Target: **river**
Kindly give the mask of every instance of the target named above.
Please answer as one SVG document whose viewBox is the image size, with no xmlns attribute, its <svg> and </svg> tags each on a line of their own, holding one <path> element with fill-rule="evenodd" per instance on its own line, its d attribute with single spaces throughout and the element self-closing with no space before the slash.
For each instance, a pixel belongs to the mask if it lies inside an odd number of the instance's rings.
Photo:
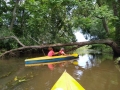
<svg viewBox="0 0 120 90">
<path fill-rule="evenodd" d="M 73 61 L 66 61 L 68 62 L 54 64 L 54 67 L 50 68 L 46 65 L 37 66 L 33 67 L 25 67 L 24 60 L 25 60 L 25 56 L 24 58 L 11 58 L 4 60 L 0 60 L 0 90 L 50 90 L 55 83 L 59 78 L 64 71 L 65 70 L 82 85 L 85 89 L 86 90 L 120 90 L 120 75 L 119 66 L 115 65 L 114 62 L 112 55 L 103 54 L 101 55 L 95 54 L 93 55 L 87 54 L 83 55 L 79 55 L 79 58 Z"/>
</svg>

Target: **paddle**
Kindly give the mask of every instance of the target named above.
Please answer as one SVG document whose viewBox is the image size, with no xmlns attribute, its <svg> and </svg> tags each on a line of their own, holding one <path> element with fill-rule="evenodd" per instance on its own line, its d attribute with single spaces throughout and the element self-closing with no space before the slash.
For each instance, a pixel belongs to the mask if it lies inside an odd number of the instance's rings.
<svg viewBox="0 0 120 90">
<path fill-rule="evenodd" d="M 73 53 L 72 56 L 76 57 L 80 56 L 76 53 Z"/>
</svg>

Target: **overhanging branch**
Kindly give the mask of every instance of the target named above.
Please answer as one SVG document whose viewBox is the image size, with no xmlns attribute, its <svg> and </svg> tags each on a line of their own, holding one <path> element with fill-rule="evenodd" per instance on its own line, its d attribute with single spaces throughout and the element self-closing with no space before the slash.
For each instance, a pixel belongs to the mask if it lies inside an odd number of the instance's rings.
<svg viewBox="0 0 120 90">
<path fill-rule="evenodd" d="M 55 44 L 45 45 L 37 46 L 39 45 L 33 46 L 25 46 L 15 49 L 13 49 L 9 51 L 7 51 L 1 55 L 0 56 L 1 57 L 8 54 L 12 52 L 21 51 L 27 49 L 39 49 L 46 48 L 51 46 L 52 47 L 58 47 L 67 46 L 71 46 L 75 45 L 76 46 L 80 46 L 80 47 L 85 45 L 98 44 L 104 44 L 108 45 L 113 49 L 114 53 L 120 55 L 120 50 L 116 43 L 114 41 L 110 40 L 95 40 L 91 41 L 79 42 L 73 42 L 64 44 L 60 43 Z M 13 37 L 12 36 L 12 38 L 13 38 Z"/>
</svg>

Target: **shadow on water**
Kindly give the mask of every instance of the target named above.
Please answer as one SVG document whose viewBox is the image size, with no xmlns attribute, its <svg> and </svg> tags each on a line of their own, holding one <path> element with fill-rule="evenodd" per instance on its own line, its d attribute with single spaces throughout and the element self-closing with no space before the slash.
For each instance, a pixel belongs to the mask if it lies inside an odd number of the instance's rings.
<svg viewBox="0 0 120 90">
<path fill-rule="evenodd" d="M 120 74 L 119 70 L 116 67 L 113 60 L 112 55 L 105 55 L 107 54 L 101 55 L 94 55 L 86 54 L 82 56 L 80 55 L 78 59 L 70 61 L 62 62 L 54 64 L 50 64 L 42 66 L 29 67 L 25 67 L 24 64 L 24 62 L 25 58 L 11 58 L 8 60 L 0 60 L 0 90 L 50 90 L 51 88 L 59 78 L 65 69 L 73 78 L 74 78 L 87 90 L 119 90 L 120 77 L 119 79 Z"/>
</svg>

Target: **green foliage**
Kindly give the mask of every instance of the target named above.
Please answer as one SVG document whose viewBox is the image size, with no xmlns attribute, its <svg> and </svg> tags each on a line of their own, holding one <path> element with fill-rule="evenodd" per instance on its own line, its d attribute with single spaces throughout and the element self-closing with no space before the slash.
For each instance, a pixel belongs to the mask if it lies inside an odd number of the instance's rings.
<svg viewBox="0 0 120 90">
<path fill-rule="evenodd" d="M 109 10 L 108 6 L 107 5 L 103 5 L 100 7 L 96 5 L 95 8 L 96 9 L 92 12 L 92 16 L 95 16 L 99 18 L 104 18 L 102 17 L 109 19 L 114 18 L 112 10 Z"/>
<path fill-rule="evenodd" d="M 76 53 L 80 55 L 83 55 L 89 53 L 89 51 L 88 50 L 90 46 L 86 45 L 86 46 L 81 47 L 74 51 L 74 53 Z"/>
<path fill-rule="evenodd" d="M 120 31 L 118 27 L 119 27 L 119 16 L 113 14 L 114 12 L 115 11 L 111 8 L 112 2 L 113 1 L 106 1 L 108 0 L 103 1 L 99 0 L 100 1 L 86 0 L 36 0 L 26 0 L 22 2 L 22 0 L 21 0 L 16 8 L 16 10 L 15 14 L 16 14 L 14 23 L 13 24 L 13 30 L 10 31 L 9 28 L 14 17 L 13 12 L 15 8 L 16 1 L 12 0 L 11 0 L 7 2 L 5 0 L 1 0 L 0 6 L 1 10 L 0 17 L 0 37 L 15 35 L 20 41 L 26 45 L 47 44 L 58 43 L 75 42 L 76 40 L 75 36 L 73 33 L 75 29 L 78 30 L 79 28 L 81 29 L 83 34 L 88 38 L 93 40 L 96 39 L 101 39 L 110 38 L 119 42 L 120 39 L 119 36 Z M 9 44 L 10 48 L 15 48 L 20 46 L 13 42 L 12 44 Z M 105 20 L 106 26 L 109 29 L 109 33 L 107 33 L 104 25 L 103 24 L 103 20 Z M 118 9 L 120 7 L 119 3 L 115 2 L 115 3 Z M 4 45 L 4 40 L 0 43 Z M 120 12 L 118 11 L 117 11 L 119 15 Z M 10 41 L 6 42 L 9 43 L 9 42 Z"/>
<path fill-rule="evenodd" d="M 115 59 L 114 63 L 116 64 L 120 64 L 120 57 L 119 57 Z"/>
<path fill-rule="evenodd" d="M 33 33 L 29 33 L 30 35 L 31 36 L 35 38 L 35 40 L 38 40 L 41 36 L 41 40 L 39 40 L 39 43 L 55 43 L 68 42 L 75 41 L 75 37 L 72 31 L 72 25 L 68 22 L 70 22 L 69 17 L 69 15 L 65 12 L 68 12 L 65 3 L 67 1 L 59 0 L 52 1 L 46 0 L 41 1 L 43 2 L 36 1 L 35 1 L 32 3 L 29 2 L 31 1 L 26 1 L 25 6 L 26 6 L 26 10 L 31 13 L 29 20 L 28 18 L 28 23 L 30 30 L 28 31 L 33 32 Z M 36 2 L 37 2 L 37 6 L 39 5 L 40 7 L 36 7 Z M 32 34 L 34 33 L 34 35 Z M 69 37 L 68 35 L 69 33 Z M 38 37 L 35 37 L 36 36 Z"/>
<path fill-rule="evenodd" d="M 6 2 L 3 0 L 2 1 L 3 3 L 0 5 L 3 6 L 3 9 L 1 9 L 3 13 L 1 15 L 2 18 L 0 19 L 2 22 L 2 26 L 0 27 L 6 27 L 5 31 L 4 28 L 1 28 L 0 32 L 2 33 L 1 36 L 2 37 L 14 35 L 18 37 L 23 44 L 28 45 L 45 44 L 54 43 L 71 42 L 76 41 L 75 37 L 72 30 L 72 25 L 70 22 L 69 15 L 70 17 L 69 13 L 72 8 L 71 0 L 40 0 L 42 1 L 36 0 L 27 0 L 24 2 L 19 4 L 16 11 L 16 17 L 15 21 L 13 25 L 13 30 L 9 32 L 9 27 L 11 23 L 12 17 L 13 19 L 12 13 L 15 6 L 15 2 L 10 0 L 11 1 Z M 13 41 L 11 45 L 11 43 L 9 43 L 10 48 L 14 48 L 19 46 L 14 43 Z M 68 2 L 71 7 L 67 7 L 68 5 L 67 6 Z M 2 42 L 1 43 L 4 47 L 4 43 Z M 6 8 L 8 9 L 4 10 L 6 6 Z M 4 3 L 4 6 L 3 4 Z"/>
<path fill-rule="evenodd" d="M 105 19 L 109 30 L 109 32 L 113 32 L 115 29 L 112 21 L 116 20 L 117 19 L 116 16 L 113 15 L 113 11 L 108 8 L 110 7 L 106 4 L 99 6 L 98 5 L 96 2 L 94 4 L 92 0 L 86 1 L 83 0 L 81 1 L 77 4 L 79 6 L 75 8 L 73 16 L 74 27 L 76 28 L 80 27 L 82 29 L 82 33 L 85 34 L 86 34 L 86 38 L 93 39 L 100 39 L 111 38 L 115 38 L 112 36 L 113 37 L 109 37 L 114 34 L 110 33 L 109 34 L 105 31 L 105 27 L 103 25 L 103 19 Z M 78 15 L 77 17 L 75 16 Z"/>
<path fill-rule="evenodd" d="M 111 47 L 106 45 L 98 44 L 93 44 L 95 45 L 90 45 L 92 46 L 88 49 L 93 49 L 99 51 L 103 53 L 109 53 L 113 52 Z"/>
</svg>

